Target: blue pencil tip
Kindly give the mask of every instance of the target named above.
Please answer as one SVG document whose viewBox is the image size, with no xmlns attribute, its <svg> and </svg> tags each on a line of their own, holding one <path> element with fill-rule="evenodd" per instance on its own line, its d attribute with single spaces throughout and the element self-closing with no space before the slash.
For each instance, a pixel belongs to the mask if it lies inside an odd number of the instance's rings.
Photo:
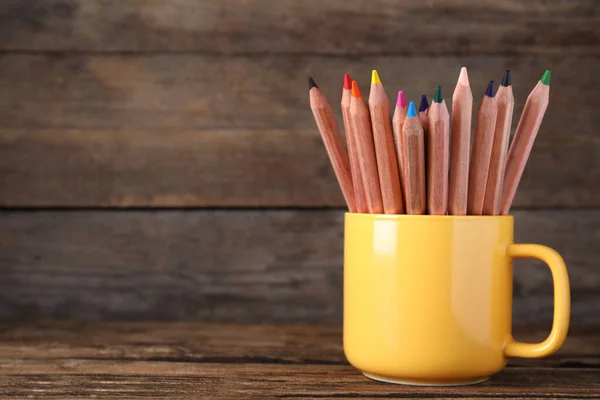
<svg viewBox="0 0 600 400">
<path fill-rule="evenodd" d="M 485 93 L 486 96 L 490 97 L 494 97 L 494 82 L 492 79 L 489 83 Z"/>
<path fill-rule="evenodd" d="M 426 95 L 423 94 L 421 98 L 420 106 L 419 108 L 419 112 L 423 112 L 427 110 L 429 106 L 428 101 Z"/>
<path fill-rule="evenodd" d="M 407 114 L 407 118 L 413 117 L 417 116 L 417 113 L 414 101 L 410 101 Z"/>
</svg>

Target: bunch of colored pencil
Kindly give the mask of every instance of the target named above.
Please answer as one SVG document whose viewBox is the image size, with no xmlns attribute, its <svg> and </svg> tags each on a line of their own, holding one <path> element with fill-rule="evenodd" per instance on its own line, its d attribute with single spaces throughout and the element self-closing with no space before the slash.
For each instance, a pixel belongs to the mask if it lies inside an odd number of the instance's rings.
<svg viewBox="0 0 600 400">
<path fill-rule="evenodd" d="M 471 144 L 471 127 L 473 100 L 466 67 L 462 67 L 453 96 L 451 117 L 439 86 L 435 90 L 433 102 L 429 107 L 426 96 L 422 96 L 418 113 L 414 102 L 407 103 L 403 91 L 399 91 L 393 117 L 391 113 L 389 101 L 377 71 L 373 70 L 368 105 L 364 100 L 358 85 L 347 73 L 344 78 L 341 106 L 347 146 L 338 128 L 332 108 L 313 79 L 309 76 L 309 88 L 311 109 L 347 205 L 350 212 L 381 214 L 479 215 L 507 215 L 549 102 L 550 71 L 546 70 L 528 98 L 509 149 L 510 134 L 514 104 L 510 71 L 506 70 L 499 88 L 494 94 L 494 82 L 490 81 L 477 112 L 474 136 Z"/>
</svg>

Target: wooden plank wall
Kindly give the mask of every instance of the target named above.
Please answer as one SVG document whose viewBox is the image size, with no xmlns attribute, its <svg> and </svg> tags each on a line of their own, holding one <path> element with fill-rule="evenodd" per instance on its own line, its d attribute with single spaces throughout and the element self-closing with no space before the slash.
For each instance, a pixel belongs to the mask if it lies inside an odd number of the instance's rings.
<svg viewBox="0 0 600 400">
<path fill-rule="evenodd" d="M 340 322 L 343 202 L 307 104 L 306 76 L 312 74 L 334 105 L 339 99 L 342 74 L 348 72 L 367 86 L 371 68 L 377 68 L 389 92 L 402 88 L 412 100 L 441 83 L 450 97 L 460 65 L 468 65 L 476 100 L 490 78 L 500 79 L 504 68 L 512 69 L 518 117 L 528 93 L 546 67 L 553 70 L 551 103 L 515 201 L 517 240 L 549 244 L 561 252 L 568 263 L 573 293 L 573 324 L 600 322 L 600 161 L 600 115 L 596 112 L 597 72 L 600 68 L 600 13 L 596 0 L 546 1 L 493 0 L 443 1 L 378 0 L 374 1 L 210 0 L 3 0 L 0 7 L 0 317 L 39 317 L 237 321 Z M 519 261 L 515 270 L 515 323 L 550 322 L 553 311 L 550 273 L 538 263 Z"/>
</svg>

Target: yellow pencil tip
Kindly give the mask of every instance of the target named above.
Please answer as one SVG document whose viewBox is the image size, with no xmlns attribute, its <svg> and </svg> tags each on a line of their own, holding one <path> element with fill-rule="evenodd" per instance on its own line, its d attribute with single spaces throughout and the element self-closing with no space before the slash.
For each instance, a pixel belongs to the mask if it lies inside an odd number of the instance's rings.
<svg viewBox="0 0 600 400">
<path fill-rule="evenodd" d="M 372 79 L 371 84 L 377 84 L 381 85 L 382 84 L 378 74 L 376 70 L 373 70 L 372 73 Z"/>
</svg>

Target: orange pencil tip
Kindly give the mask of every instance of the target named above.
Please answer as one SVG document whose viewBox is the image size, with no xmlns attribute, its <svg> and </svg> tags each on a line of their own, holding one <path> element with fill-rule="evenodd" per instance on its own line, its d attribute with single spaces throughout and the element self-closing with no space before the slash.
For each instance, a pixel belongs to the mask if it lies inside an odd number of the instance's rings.
<svg viewBox="0 0 600 400">
<path fill-rule="evenodd" d="M 358 98 L 362 97 L 362 95 L 360 90 L 356 81 L 352 81 L 352 94 L 351 92 L 352 97 Z"/>
</svg>

